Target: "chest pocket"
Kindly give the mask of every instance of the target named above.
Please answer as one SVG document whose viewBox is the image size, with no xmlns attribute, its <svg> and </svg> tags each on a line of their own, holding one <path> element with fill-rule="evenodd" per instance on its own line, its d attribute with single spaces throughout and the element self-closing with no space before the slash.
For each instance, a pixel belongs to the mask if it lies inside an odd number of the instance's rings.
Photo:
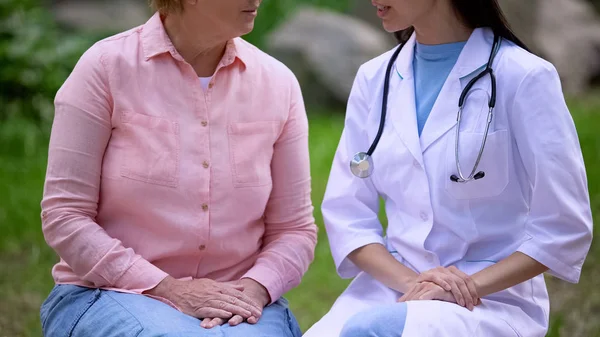
<svg viewBox="0 0 600 337">
<path fill-rule="evenodd" d="M 469 199 L 491 197 L 496 196 L 503 192 L 508 184 L 508 161 L 509 155 L 508 151 L 509 141 L 508 130 L 499 130 L 489 132 L 480 162 L 475 173 L 483 171 L 485 174 L 484 178 L 463 183 L 454 182 L 449 177 L 454 174 L 458 176 L 458 171 L 456 166 L 455 143 L 455 136 L 449 138 L 446 151 L 446 165 L 445 190 L 452 196 L 457 199 Z M 469 176 L 477 159 L 483 138 L 483 132 L 461 132 L 459 142 L 459 157 L 462 173 L 465 178 Z"/>
<path fill-rule="evenodd" d="M 121 119 L 124 131 L 123 136 L 125 143 L 125 159 L 121 167 L 121 176 L 131 179 L 153 184 L 177 188 L 179 179 L 179 153 L 180 149 L 179 124 L 162 118 L 126 111 L 121 114 Z"/>
<path fill-rule="evenodd" d="M 234 187 L 238 188 L 247 187 L 254 187 L 268 185 L 272 183 L 271 174 L 271 165 L 274 149 L 274 144 L 280 128 L 280 122 L 272 121 L 263 121 L 259 122 L 239 122 L 229 124 L 228 130 L 230 157 Z"/>
</svg>

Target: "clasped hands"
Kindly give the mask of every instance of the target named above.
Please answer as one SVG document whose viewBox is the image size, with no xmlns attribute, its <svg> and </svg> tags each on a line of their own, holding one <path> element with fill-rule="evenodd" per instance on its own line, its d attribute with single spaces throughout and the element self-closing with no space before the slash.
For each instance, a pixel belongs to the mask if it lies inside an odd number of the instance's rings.
<svg viewBox="0 0 600 337">
<path fill-rule="evenodd" d="M 163 297 L 175 304 L 183 313 L 197 318 L 202 319 L 201 326 L 209 329 L 227 323 L 233 326 L 237 325 L 245 321 L 251 324 L 256 324 L 261 317 L 263 308 L 270 302 L 270 297 L 266 289 L 259 283 L 251 279 L 244 278 L 238 281 L 228 282 L 219 282 L 208 279 L 178 280 L 168 277 L 155 288 L 147 292 L 148 294 Z"/>
<path fill-rule="evenodd" d="M 453 266 L 446 268 L 442 267 L 438 267 L 422 273 L 416 277 L 402 297 L 398 298 L 398 302 L 421 300 L 438 300 L 455 303 L 464 307 L 472 311 L 476 305 L 481 304 L 475 284 L 471 277 Z"/>
</svg>

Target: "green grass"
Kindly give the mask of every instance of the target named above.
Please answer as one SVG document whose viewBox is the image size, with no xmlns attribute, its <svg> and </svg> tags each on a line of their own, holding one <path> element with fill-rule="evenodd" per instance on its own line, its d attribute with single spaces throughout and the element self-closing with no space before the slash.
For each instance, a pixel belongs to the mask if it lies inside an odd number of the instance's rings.
<svg viewBox="0 0 600 337">
<path fill-rule="evenodd" d="M 39 306 L 53 285 L 50 270 L 56 259 L 55 255 L 46 245 L 40 230 L 39 205 L 42 195 L 46 161 L 47 135 L 26 122 L 12 121 L 0 125 L 0 336 L 41 336 L 38 314 Z M 315 259 L 301 285 L 287 294 L 294 312 L 304 330 L 324 315 L 349 282 L 338 277 L 335 272 L 319 208 L 328 177 L 331 163 L 343 125 L 342 114 L 324 114 L 312 113 L 311 118 L 311 135 L 310 142 L 313 183 L 313 199 L 316 219 L 321 229 Z M 594 265 L 600 261 L 600 244 L 595 244 L 585 267 L 581 285 L 567 285 L 549 278 L 553 296 L 553 324 L 550 336 L 593 336 L 600 328 L 593 312 L 600 304 L 600 290 L 597 281 L 600 276 L 600 269 Z M 570 103 L 577 125 L 587 165 L 591 198 L 594 211 L 600 210 L 600 140 L 597 129 L 600 124 L 600 99 L 588 99 Z"/>
</svg>

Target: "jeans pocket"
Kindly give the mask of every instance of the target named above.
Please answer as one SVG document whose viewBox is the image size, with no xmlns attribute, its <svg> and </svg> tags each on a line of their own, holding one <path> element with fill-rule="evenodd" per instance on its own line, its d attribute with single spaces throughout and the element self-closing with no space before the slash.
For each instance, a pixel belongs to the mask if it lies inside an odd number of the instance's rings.
<svg viewBox="0 0 600 337">
<path fill-rule="evenodd" d="M 300 328 L 299 324 L 293 313 L 289 307 L 289 301 L 283 297 L 274 303 L 284 308 L 287 326 L 291 337 L 302 337 L 302 332 Z"/>
<path fill-rule="evenodd" d="M 55 307 L 57 303 L 61 301 L 64 297 L 61 293 L 60 285 L 55 285 L 50 292 L 47 297 L 43 302 L 40 307 L 40 321 L 42 329 L 43 335 L 45 335 L 45 327 L 47 319 L 48 319 L 50 310 Z"/>
<path fill-rule="evenodd" d="M 93 304 L 97 302 L 97 301 L 101 295 L 101 290 L 98 289 L 94 290 L 92 297 L 87 301 L 87 303 L 83 306 L 82 306 L 71 325 L 68 331 L 68 332 L 67 336 L 71 337 L 75 328 L 81 319 L 84 314 L 88 311 Z"/>
<path fill-rule="evenodd" d="M 292 336 L 295 337 L 300 337 L 302 336 L 302 332 L 298 323 L 295 317 L 289 308 L 287 310 L 286 308 L 286 313 L 288 320 L 288 325 Z"/>
<path fill-rule="evenodd" d="M 127 306 L 127 304 L 117 298 L 115 298 L 122 294 L 111 291 L 102 291 L 93 304 L 88 306 L 82 313 L 70 332 L 69 337 L 102 337 L 106 336 L 115 337 L 134 337 L 139 335 L 144 328 L 136 316 Z M 143 295 L 135 295 L 136 297 Z"/>
<path fill-rule="evenodd" d="M 57 337 L 71 336 L 72 331 L 77 324 L 81 317 L 97 300 L 100 295 L 101 290 L 70 285 L 61 285 L 55 287 L 41 307 L 40 312 L 40 316 L 42 323 L 42 331 L 44 336 L 59 336 Z"/>
</svg>

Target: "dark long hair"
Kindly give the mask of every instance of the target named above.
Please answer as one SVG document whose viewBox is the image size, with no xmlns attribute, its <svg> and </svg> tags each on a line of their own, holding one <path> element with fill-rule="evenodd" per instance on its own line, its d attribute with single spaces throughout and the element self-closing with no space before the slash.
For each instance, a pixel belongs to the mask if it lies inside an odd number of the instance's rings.
<svg viewBox="0 0 600 337">
<path fill-rule="evenodd" d="M 511 29 L 504 14 L 501 9 L 497 0 L 450 0 L 457 14 L 467 26 L 473 29 L 483 27 L 488 27 L 496 34 L 503 38 L 511 41 L 522 48 L 529 51 L 527 47 L 514 33 Z M 399 43 L 406 42 L 414 32 L 414 27 L 410 28 L 393 33 Z"/>
</svg>

